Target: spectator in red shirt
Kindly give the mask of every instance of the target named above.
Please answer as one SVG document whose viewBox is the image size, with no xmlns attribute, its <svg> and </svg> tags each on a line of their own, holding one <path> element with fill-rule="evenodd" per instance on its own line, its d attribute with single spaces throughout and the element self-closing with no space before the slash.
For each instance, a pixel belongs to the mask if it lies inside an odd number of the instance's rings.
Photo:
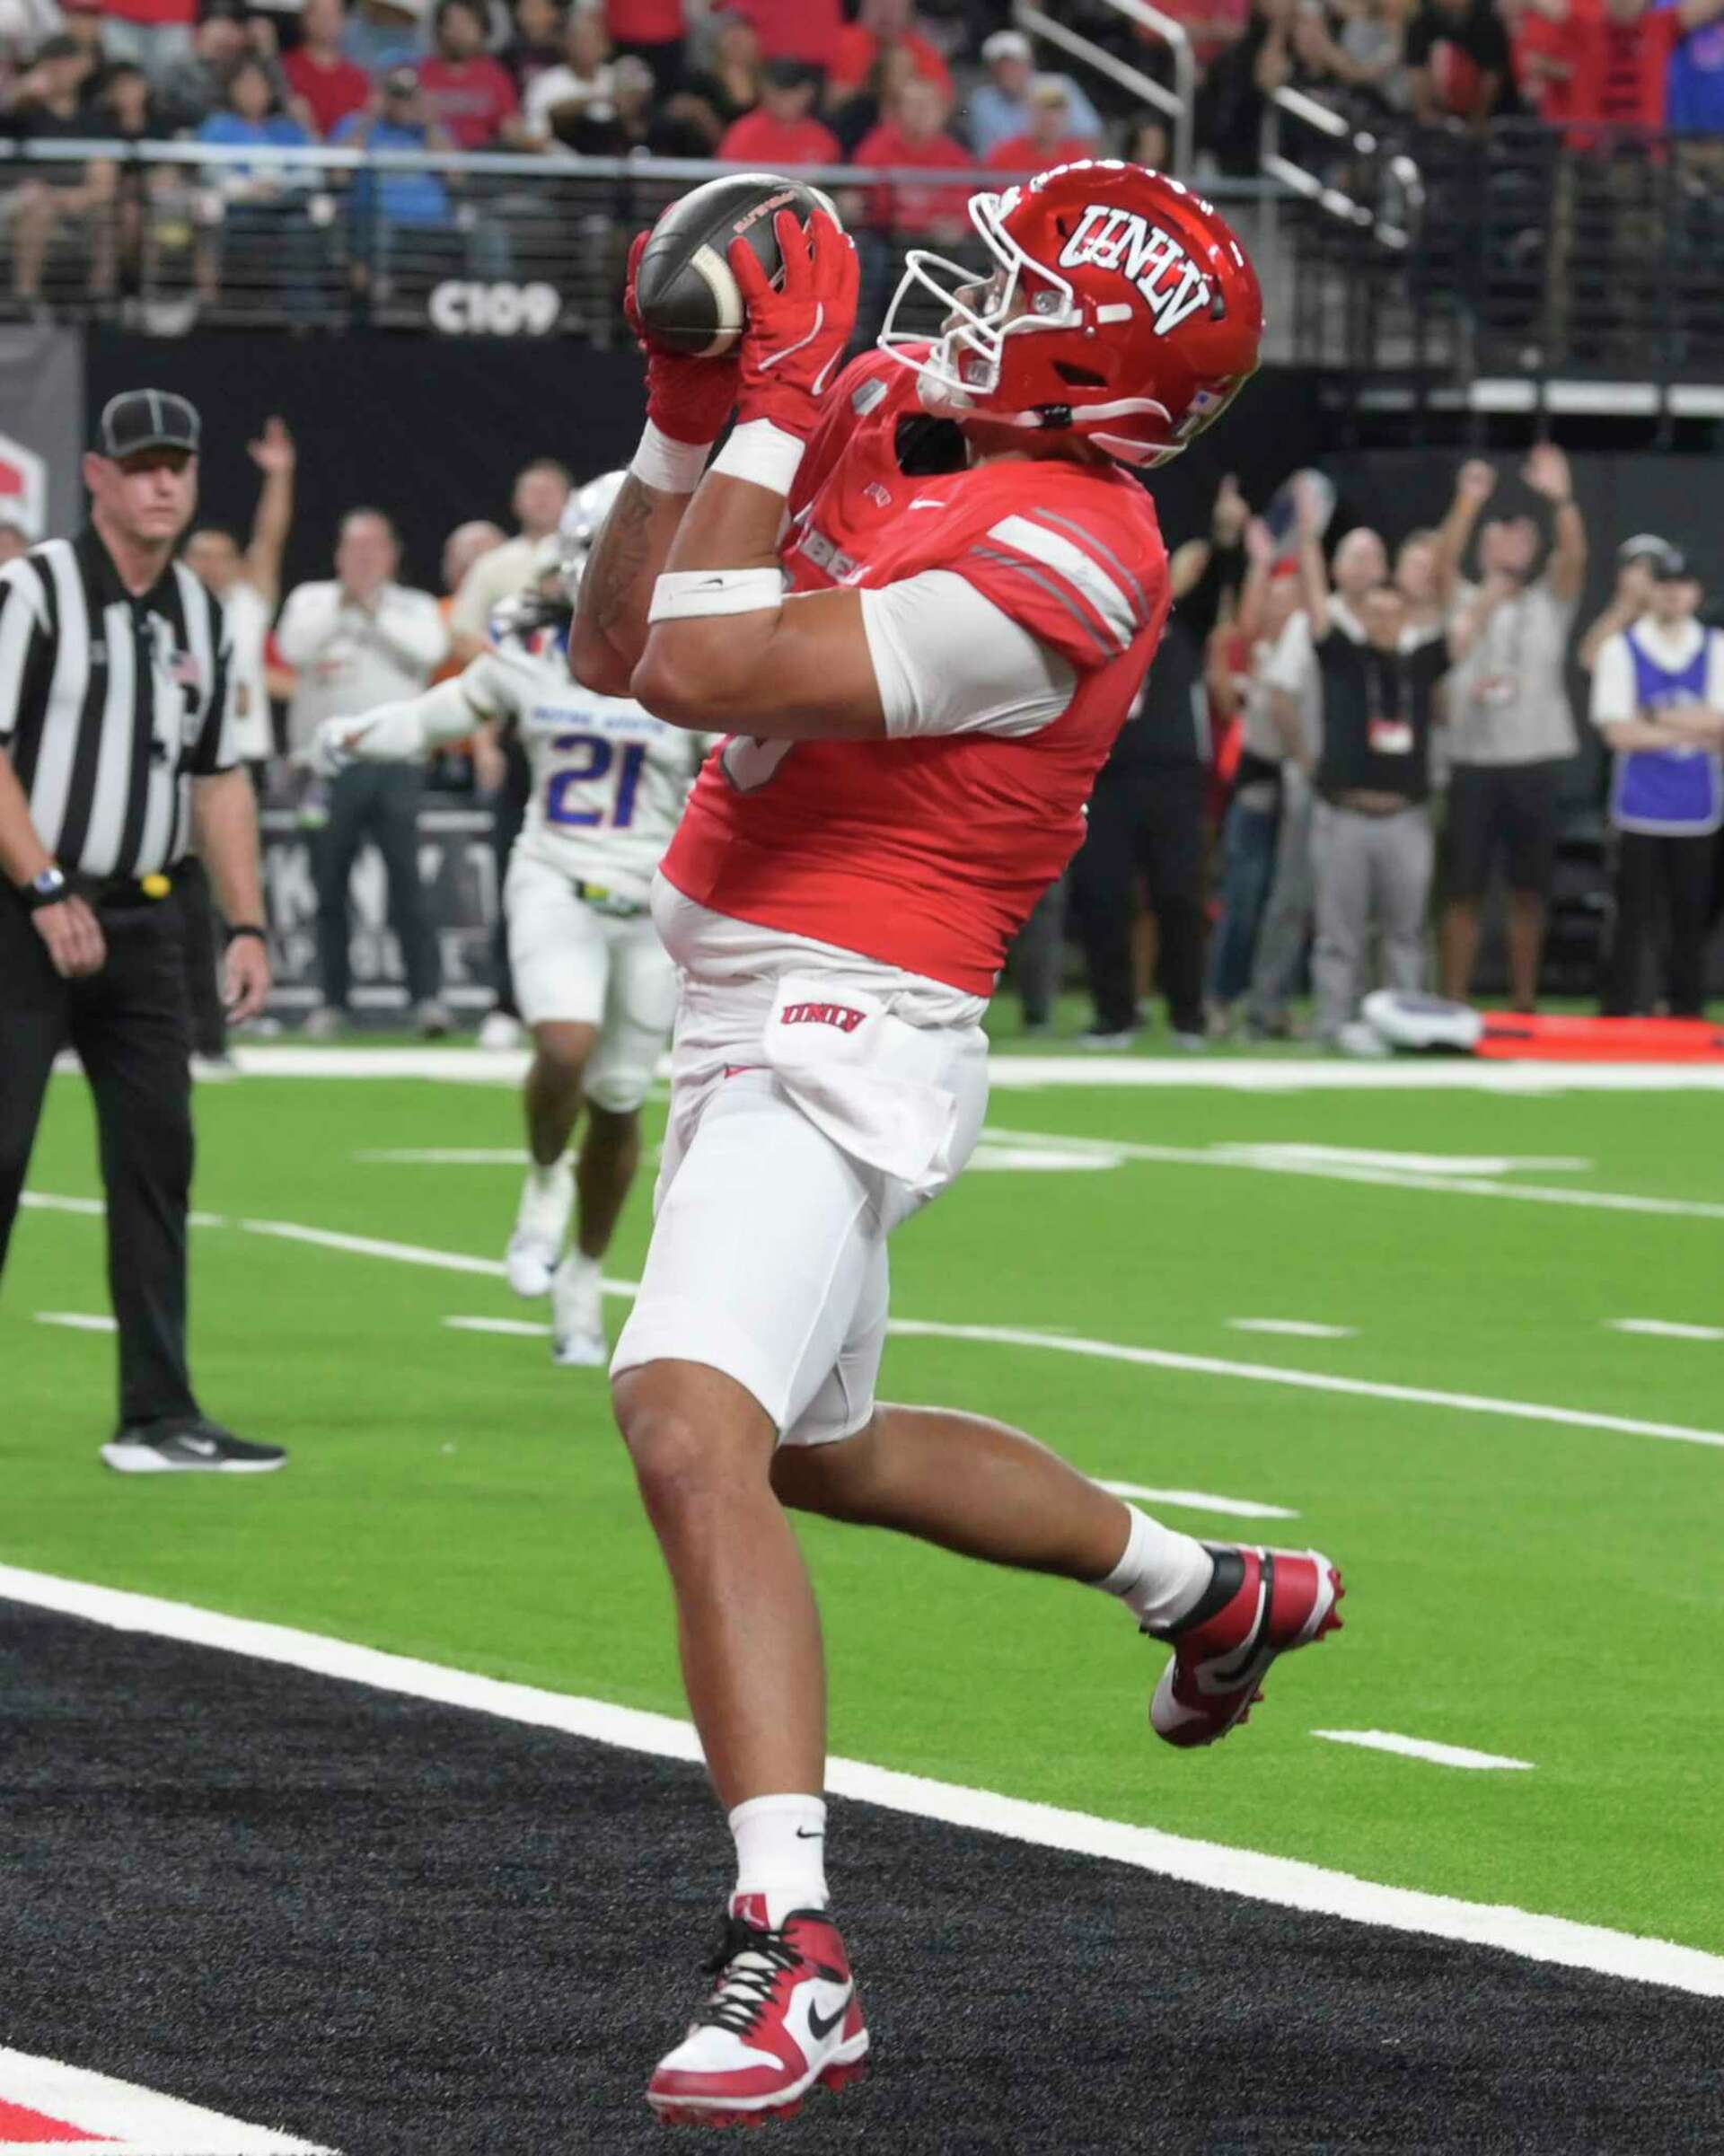
<svg viewBox="0 0 1724 2156">
<path fill-rule="evenodd" d="M 831 66 L 842 23 L 842 0 L 733 0 L 733 11 L 752 22 L 759 36 L 761 52 L 766 58 L 793 58 L 824 70 Z"/>
<path fill-rule="evenodd" d="M 1681 0 L 1678 5 L 1653 9 L 1643 0 L 1604 0 L 1603 5 L 1584 6 L 1579 0 L 1572 0 L 1562 39 L 1571 68 L 1570 112 L 1574 119 L 1661 129 L 1667 119 L 1668 72 L 1671 57 L 1685 37 L 1724 10 L 1724 0 Z"/>
<path fill-rule="evenodd" d="M 516 89 L 506 69 L 484 49 L 488 26 L 476 0 L 440 0 L 435 17 L 435 52 L 419 64 L 418 75 L 428 118 L 463 151 L 478 151 L 494 143 L 519 109 Z"/>
<path fill-rule="evenodd" d="M 794 60 L 775 59 L 766 65 L 760 106 L 735 120 L 722 136 L 717 154 L 721 160 L 753 164 L 768 170 L 812 164 L 832 164 L 843 162 L 838 139 L 813 114 L 818 80 L 805 66 Z"/>
<path fill-rule="evenodd" d="M 1028 93 L 1029 126 L 1027 131 L 998 144 L 986 159 L 990 169 L 1019 175 L 1034 174 L 1094 155 L 1095 141 L 1070 133 L 1070 100 L 1065 84 L 1056 76 L 1042 76 L 1033 81 Z"/>
<path fill-rule="evenodd" d="M 658 95 L 669 96 L 681 85 L 686 26 L 683 0 L 605 0 L 606 23 L 616 54 L 638 56 L 652 69 Z"/>
<path fill-rule="evenodd" d="M 828 72 L 828 102 L 834 106 L 869 91 L 887 50 L 901 47 L 913 57 L 916 74 L 937 86 L 949 108 L 953 95 L 952 79 L 945 59 L 936 47 L 913 28 L 913 0 L 862 0 L 857 21 L 839 31 Z"/>
<path fill-rule="evenodd" d="M 1510 37 L 1515 77 L 1525 102 L 1542 121 L 1558 125 L 1572 117 L 1572 57 L 1568 40 L 1568 18 L 1574 8 L 1596 4 L 1596 0 L 1500 0 L 1500 12 Z"/>
<path fill-rule="evenodd" d="M 283 71 L 295 96 L 304 103 L 318 137 L 328 140 L 343 118 L 367 106 L 373 88 L 366 72 L 346 57 L 341 44 L 345 20 L 342 0 L 305 0 L 302 16 L 302 43 L 282 60 Z"/>
<path fill-rule="evenodd" d="M 946 167 L 973 175 L 977 171 L 972 154 L 944 130 L 948 104 L 937 84 L 921 75 L 911 75 L 896 92 L 890 118 L 874 128 L 858 146 L 853 163 L 874 169 L 907 168 L 920 171 Z M 866 214 L 868 224 L 896 237 L 911 234 L 950 243 L 968 233 L 967 204 L 973 187 L 969 181 L 946 186 L 935 180 L 887 184 L 870 189 Z"/>
</svg>

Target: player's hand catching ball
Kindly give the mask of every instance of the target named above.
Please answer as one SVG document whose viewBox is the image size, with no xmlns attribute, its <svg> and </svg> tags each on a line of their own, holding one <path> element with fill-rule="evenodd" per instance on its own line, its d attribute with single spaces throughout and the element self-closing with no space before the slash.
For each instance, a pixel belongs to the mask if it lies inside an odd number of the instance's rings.
<svg viewBox="0 0 1724 2156">
<path fill-rule="evenodd" d="M 747 308 L 747 324 L 741 341 L 739 417 L 743 421 L 766 419 L 783 432 L 807 439 L 820 418 L 820 400 L 839 370 L 853 333 L 859 292 L 860 264 L 854 244 L 825 209 L 815 209 L 805 228 L 793 212 L 780 212 L 774 224 L 783 263 L 782 287 L 775 288 L 752 248 L 741 239 L 731 244 L 727 258 Z"/>
<path fill-rule="evenodd" d="M 638 293 L 638 267 L 652 233 L 643 231 L 631 244 L 624 300 L 624 314 L 646 359 L 647 418 L 668 439 L 693 445 L 708 445 L 721 434 L 737 401 L 739 364 L 734 356 L 707 358 L 670 352 L 652 344 L 642 324 Z"/>
</svg>

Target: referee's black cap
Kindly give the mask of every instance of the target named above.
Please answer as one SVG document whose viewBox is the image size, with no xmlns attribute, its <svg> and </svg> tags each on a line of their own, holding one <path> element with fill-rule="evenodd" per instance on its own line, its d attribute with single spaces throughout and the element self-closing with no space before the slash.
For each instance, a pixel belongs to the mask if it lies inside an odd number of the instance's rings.
<svg viewBox="0 0 1724 2156">
<path fill-rule="evenodd" d="M 119 393 L 104 407 L 98 423 L 96 448 L 101 454 L 116 462 L 142 450 L 159 447 L 176 448 L 196 455 L 200 446 L 201 421 L 196 408 L 185 398 L 166 391 L 142 389 Z"/>
</svg>

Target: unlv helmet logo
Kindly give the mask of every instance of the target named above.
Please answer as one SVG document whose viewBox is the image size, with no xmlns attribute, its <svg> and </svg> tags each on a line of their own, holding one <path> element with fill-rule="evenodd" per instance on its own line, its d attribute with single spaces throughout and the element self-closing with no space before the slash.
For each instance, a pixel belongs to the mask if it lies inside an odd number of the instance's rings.
<svg viewBox="0 0 1724 2156">
<path fill-rule="evenodd" d="M 1060 268 L 1076 268 L 1086 264 L 1117 270 L 1132 284 L 1150 308 L 1157 334 L 1165 336 L 1210 303 L 1209 281 L 1176 239 L 1136 212 L 1092 203 L 1084 210 L 1081 222 L 1058 258 Z"/>
</svg>

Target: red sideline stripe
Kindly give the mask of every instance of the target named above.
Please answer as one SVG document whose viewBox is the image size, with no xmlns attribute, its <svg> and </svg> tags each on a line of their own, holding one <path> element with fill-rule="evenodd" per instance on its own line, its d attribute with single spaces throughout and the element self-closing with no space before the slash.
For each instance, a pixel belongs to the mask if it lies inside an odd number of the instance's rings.
<svg viewBox="0 0 1724 2156">
<path fill-rule="evenodd" d="M 0 2098 L 0 2148 L 6 2143 L 58 2143 L 84 2145 L 115 2145 L 109 2137 L 96 2135 Z"/>
<path fill-rule="evenodd" d="M 1618 1060 L 1662 1063 L 1718 1060 L 1724 1053 L 1724 1034 L 1701 1018 L 1605 1017 L 1576 1014 L 1523 1014 L 1484 1012 L 1484 1033 L 1476 1052 L 1481 1057 L 1555 1061 Z"/>
</svg>

